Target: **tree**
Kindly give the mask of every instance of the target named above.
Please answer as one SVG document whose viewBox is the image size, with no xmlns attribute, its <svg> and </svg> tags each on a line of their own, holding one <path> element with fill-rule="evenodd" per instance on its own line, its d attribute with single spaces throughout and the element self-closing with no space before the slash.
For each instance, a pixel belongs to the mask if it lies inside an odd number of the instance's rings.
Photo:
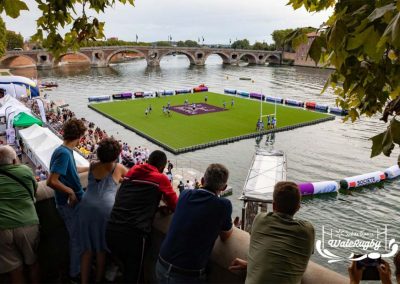
<svg viewBox="0 0 400 284">
<path fill-rule="evenodd" d="M 23 44 L 24 44 L 22 35 L 18 33 L 18 34 L 13 31 L 6 30 L 6 44 L 7 50 L 12 50 L 16 48 L 23 48 Z"/>
<path fill-rule="evenodd" d="M 190 40 L 186 40 L 184 44 L 185 44 L 186 47 L 198 47 L 199 45 L 196 41 Z"/>
<path fill-rule="evenodd" d="M 78 49 L 81 43 L 86 40 L 96 40 L 104 38 L 104 22 L 99 21 L 96 17 L 88 16 L 86 11 L 91 10 L 97 13 L 104 13 L 105 9 L 113 6 L 118 2 L 133 5 L 135 0 L 36 0 L 38 7 L 41 12 L 41 16 L 37 20 L 37 31 L 33 38 L 35 41 L 42 42 L 43 47 L 48 48 L 56 56 L 68 50 L 69 48 Z M 4 12 L 8 16 L 15 18 L 19 17 L 21 11 L 25 10 L 29 10 L 25 0 L 2 0 L 0 3 L 0 13 Z M 63 35 L 61 30 L 67 27 L 72 27 Z"/>
<path fill-rule="evenodd" d="M 245 39 L 241 40 L 236 40 L 236 41 L 232 43 L 231 47 L 235 49 L 250 49 L 250 44 L 248 40 L 249 39 Z"/>
<path fill-rule="evenodd" d="M 397 114 L 400 114 L 400 0 L 383 0 L 379 1 L 371 0 L 356 1 L 322 0 L 288 0 L 290 4 L 296 9 L 303 7 L 310 12 L 317 12 L 334 6 L 334 12 L 323 27 L 319 29 L 319 36 L 314 39 L 309 51 L 309 55 L 314 61 L 334 66 L 335 70 L 331 75 L 325 86 L 323 92 L 329 85 L 334 89 L 337 105 L 349 110 L 348 118 L 354 121 L 361 115 L 371 116 L 377 113 L 383 113 L 382 120 L 386 122 L 392 116 L 387 129 L 383 132 L 371 138 L 373 143 L 371 157 L 377 156 L 382 153 L 389 157 L 395 144 L 400 145 L 400 123 L 397 119 Z"/>
<path fill-rule="evenodd" d="M 155 43 L 157 45 L 155 46 L 163 47 L 167 47 L 171 46 L 171 43 L 168 41 L 159 41 Z"/>
<path fill-rule="evenodd" d="M 287 37 L 290 34 L 295 30 L 291 29 L 285 29 L 283 30 L 275 30 L 271 35 L 275 43 L 275 45 L 278 50 L 283 50 L 284 48 L 284 44 Z M 285 50 L 286 52 L 286 47 Z"/>
<path fill-rule="evenodd" d="M 268 43 L 262 42 L 264 43 L 259 42 L 255 42 L 253 46 L 252 47 L 253 50 L 275 50 L 275 46 L 274 44 L 270 45 Z"/>
<path fill-rule="evenodd" d="M 0 56 L 1 56 L 5 53 L 6 49 L 6 29 L 5 24 L 1 17 L 0 18 Z"/>
</svg>

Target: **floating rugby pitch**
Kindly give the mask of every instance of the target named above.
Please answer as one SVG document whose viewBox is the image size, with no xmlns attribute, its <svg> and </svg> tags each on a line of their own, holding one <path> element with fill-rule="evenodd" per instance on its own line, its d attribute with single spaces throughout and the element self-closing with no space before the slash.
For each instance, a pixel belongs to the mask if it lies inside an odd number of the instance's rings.
<svg viewBox="0 0 400 284">
<path fill-rule="evenodd" d="M 256 124 L 260 114 L 260 101 L 244 98 L 207 92 L 191 94 L 183 94 L 158 98 L 149 98 L 89 104 L 90 108 L 159 145 L 171 152 L 177 154 L 257 136 Z M 277 104 L 277 127 L 274 131 L 281 131 L 334 119 L 332 115 Z M 198 114 L 190 115 L 174 111 L 175 107 L 182 110 L 185 100 L 189 102 L 189 109 L 194 102 L 197 106 L 205 105 L 206 95 L 210 111 L 205 110 Z M 274 113 L 275 104 L 264 102 L 262 107 L 264 115 Z M 162 108 L 170 103 L 171 107 L 170 115 L 164 114 Z M 146 116 L 145 111 L 151 104 L 152 112 Z M 223 102 L 226 102 L 226 110 L 223 110 Z M 231 107 L 232 98 L 235 106 Z"/>
</svg>

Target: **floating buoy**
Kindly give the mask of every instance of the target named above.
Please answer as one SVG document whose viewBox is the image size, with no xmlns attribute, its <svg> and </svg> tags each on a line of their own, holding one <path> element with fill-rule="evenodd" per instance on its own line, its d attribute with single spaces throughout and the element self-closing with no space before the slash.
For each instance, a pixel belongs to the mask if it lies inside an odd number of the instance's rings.
<svg viewBox="0 0 400 284">
<path fill-rule="evenodd" d="M 323 182 L 304 183 L 298 184 L 299 189 L 302 195 L 313 195 L 325 193 L 331 193 L 336 192 L 338 191 L 340 187 L 338 182 L 334 181 L 321 181 Z"/>
<path fill-rule="evenodd" d="M 144 98 L 144 92 L 135 92 L 134 94 L 135 98 Z"/>
<path fill-rule="evenodd" d="M 393 179 L 399 176 L 400 176 L 400 169 L 398 165 L 394 165 L 394 166 L 388 168 L 384 170 L 384 172 L 386 176 L 386 178 L 391 179 Z"/>
<path fill-rule="evenodd" d="M 115 101 L 116 100 L 131 99 L 133 95 L 131 94 L 133 93 L 120 93 L 118 94 L 113 94 L 112 97 Z"/>
<path fill-rule="evenodd" d="M 265 95 L 264 95 L 260 93 L 255 93 L 253 92 L 249 94 L 250 98 L 261 100 L 265 100 Z"/>
<path fill-rule="evenodd" d="M 190 89 L 177 89 L 179 90 L 175 90 L 175 94 L 181 94 L 192 93 L 192 90 Z"/>
<path fill-rule="evenodd" d="M 154 97 L 154 93 L 150 91 L 145 91 L 144 93 L 143 91 L 143 96 L 146 97 Z"/>
<path fill-rule="evenodd" d="M 378 171 L 374 172 L 345 178 L 339 182 L 342 189 L 348 189 L 355 188 L 365 186 L 371 184 L 377 183 L 381 181 L 385 180 L 386 177 L 384 172 L 382 171 Z"/>
<path fill-rule="evenodd" d="M 112 98 L 110 96 L 104 95 L 102 96 L 90 96 L 88 99 L 89 102 L 102 101 L 108 101 Z"/>
<path fill-rule="evenodd" d="M 299 107 L 304 107 L 304 102 L 291 99 L 285 99 L 285 104 L 287 105 Z"/>
<path fill-rule="evenodd" d="M 224 93 L 229 94 L 236 94 L 236 90 L 234 89 L 224 89 Z"/>
<path fill-rule="evenodd" d="M 249 97 L 250 93 L 245 91 L 237 90 L 237 94 L 243 97 Z"/>
<path fill-rule="evenodd" d="M 314 102 L 306 102 L 306 108 L 311 109 L 315 109 L 316 105 L 316 103 Z"/>
<path fill-rule="evenodd" d="M 266 97 L 266 101 L 271 102 L 283 104 L 283 98 L 280 97 L 268 96 Z"/>
<path fill-rule="evenodd" d="M 333 114 L 342 115 L 343 115 L 343 116 L 348 114 L 348 111 L 338 107 L 330 107 L 329 112 Z"/>
<path fill-rule="evenodd" d="M 328 112 L 328 110 L 329 106 L 327 105 L 320 104 L 316 104 L 315 106 L 315 110 L 322 112 L 326 112 L 324 113 Z"/>
</svg>

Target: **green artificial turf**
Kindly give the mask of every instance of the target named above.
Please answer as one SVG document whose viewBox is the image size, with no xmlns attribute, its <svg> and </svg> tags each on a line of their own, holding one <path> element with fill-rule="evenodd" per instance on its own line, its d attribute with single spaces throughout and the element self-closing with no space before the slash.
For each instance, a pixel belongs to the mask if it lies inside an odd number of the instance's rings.
<svg viewBox="0 0 400 284">
<path fill-rule="evenodd" d="M 260 102 L 252 99 L 230 96 L 208 92 L 203 93 L 185 94 L 156 98 L 116 101 L 112 102 L 91 104 L 91 107 L 104 114 L 110 116 L 117 121 L 130 126 L 135 130 L 143 133 L 157 140 L 162 144 L 169 146 L 170 148 L 177 149 L 248 134 L 255 132 L 256 123 L 260 115 Z M 299 108 L 290 107 L 277 104 L 277 128 L 313 121 L 328 117 L 328 114 L 304 110 Z M 166 106 L 169 101 L 171 106 L 184 104 L 185 99 L 188 99 L 190 103 L 204 103 L 204 97 L 208 95 L 208 104 L 222 107 L 223 101 L 226 101 L 227 111 L 188 116 L 171 111 L 170 118 L 162 113 L 162 106 Z M 273 103 L 263 102 L 263 114 L 273 114 L 275 106 Z M 151 104 L 152 108 L 152 113 L 146 116 L 145 109 Z M 232 97 L 235 102 L 233 109 L 230 107 Z"/>
</svg>

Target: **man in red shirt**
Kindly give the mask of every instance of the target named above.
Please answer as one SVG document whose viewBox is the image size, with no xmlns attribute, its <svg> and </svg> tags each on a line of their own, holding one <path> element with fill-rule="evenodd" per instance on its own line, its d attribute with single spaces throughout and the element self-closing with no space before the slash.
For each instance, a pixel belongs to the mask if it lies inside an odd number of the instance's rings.
<svg viewBox="0 0 400 284">
<path fill-rule="evenodd" d="M 113 255 L 119 259 L 123 265 L 124 282 L 133 283 L 138 283 L 143 282 L 143 260 L 145 252 L 147 248 L 147 240 L 151 231 L 153 220 L 161 199 L 162 199 L 170 211 L 174 211 L 177 203 L 177 196 L 167 176 L 163 174 L 164 169 L 167 163 L 167 158 L 164 152 L 157 150 L 150 154 L 148 163 L 137 165 L 131 168 L 125 177 L 123 182 L 116 196 L 115 201 L 108 224 L 106 234 L 107 244 Z"/>
</svg>

